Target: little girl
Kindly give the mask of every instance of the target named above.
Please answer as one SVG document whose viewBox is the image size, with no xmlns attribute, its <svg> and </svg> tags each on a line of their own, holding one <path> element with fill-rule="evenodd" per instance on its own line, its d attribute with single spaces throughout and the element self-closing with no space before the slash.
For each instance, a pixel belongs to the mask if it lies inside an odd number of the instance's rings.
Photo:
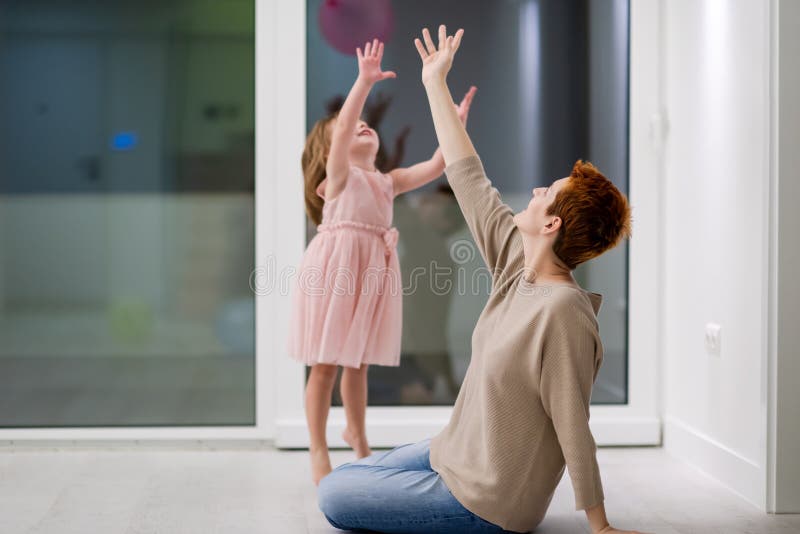
<svg viewBox="0 0 800 534">
<path fill-rule="evenodd" d="M 307 383 L 305 403 L 309 431 L 312 478 L 315 484 L 331 470 L 326 437 L 326 424 L 338 367 L 342 366 L 341 392 L 346 416 L 346 427 L 342 436 L 360 459 L 371 454 L 365 430 L 368 365 L 399 366 L 402 308 L 402 286 L 396 248 L 398 233 L 392 226 L 393 196 L 418 188 L 441 175 L 445 167 L 441 151 L 437 149 L 431 159 L 407 168 L 399 168 L 385 174 L 376 169 L 375 160 L 379 145 L 378 135 L 360 117 L 370 90 L 375 83 L 397 75 L 393 72 L 380 69 L 384 45 L 376 39 L 357 51 L 359 74 L 338 115 L 317 121 L 308 137 L 302 159 L 307 213 L 319 229 L 303 256 L 294 291 L 289 341 L 289 355 L 312 367 Z M 459 116 L 465 124 L 475 90 L 473 86 L 458 107 Z"/>
</svg>

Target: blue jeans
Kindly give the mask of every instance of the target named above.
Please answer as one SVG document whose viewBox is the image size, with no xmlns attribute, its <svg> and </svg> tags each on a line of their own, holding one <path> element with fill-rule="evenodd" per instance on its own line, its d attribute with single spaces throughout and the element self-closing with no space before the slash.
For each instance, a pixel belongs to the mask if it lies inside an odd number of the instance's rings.
<svg viewBox="0 0 800 534">
<path fill-rule="evenodd" d="M 376 453 L 355 462 L 342 465 L 321 480 L 318 490 L 319 507 L 331 525 L 342 530 L 373 531 L 385 533 L 496 534 L 510 532 L 477 516 L 462 506 L 451 493 L 438 473 L 432 470 L 429 460 L 429 438 L 418 443 L 404 445 L 389 451 Z"/>
</svg>

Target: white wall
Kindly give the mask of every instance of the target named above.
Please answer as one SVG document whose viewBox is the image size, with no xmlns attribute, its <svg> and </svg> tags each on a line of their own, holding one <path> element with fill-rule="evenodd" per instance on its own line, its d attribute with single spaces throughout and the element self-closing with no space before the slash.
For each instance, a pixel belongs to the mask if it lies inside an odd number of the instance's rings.
<svg viewBox="0 0 800 534">
<path fill-rule="evenodd" d="M 665 150 L 664 305 L 663 333 L 665 446 L 676 455 L 696 465 L 762 508 L 765 504 L 765 443 L 762 379 L 766 334 L 766 283 L 767 279 L 769 172 L 769 141 L 770 3 L 760 0 L 720 1 L 672 0 L 662 3 L 665 104 L 669 127 Z M 707 355 L 704 346 L 705 325 L 710 321 L 722 325 L 720 356 Z"/>
<path fill-rule="evenodd" d="M 774 326 L 770 333 L 771 373 L 774 389 L 771 393 L 773 415 L 771 429 L 770 510 L 784 513 L 800 513 L 800 463 L 796 457 L 800 447 L 800 395 L 797 388 L 800 375 L 800 331 L 797 327 L 800 310 L 800 240 L 797 235 L 800 225 L 800 212 L 795 205 L 800 196 L 800 183 L 797 179 L 797 170 L 800 166 L 800 104 L 797 98 L 800 93 L 800 70 L 797 59 L 800 54 L 800 3 L 793 0 L 781 0 L 773 18 L 773 28 L 777 29 L 777 38 L 773 38 L 773 45 L 777 44 L 778 57 L 773 59 L 773 66 L 778 68 L 773 79 L 777 86 L 773 94 L 773 118 L 777 119 L 774 130 L 777 151 L 773 151 L 774 181 L 772 202 L 774 235 L 772 244 L 773 278 L 772 290 Z"/>
</svg>

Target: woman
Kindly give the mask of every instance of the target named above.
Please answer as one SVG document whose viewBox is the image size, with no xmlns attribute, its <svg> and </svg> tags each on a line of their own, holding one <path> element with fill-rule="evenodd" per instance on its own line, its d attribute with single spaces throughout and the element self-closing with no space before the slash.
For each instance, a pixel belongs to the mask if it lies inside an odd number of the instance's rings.
<svg viewBox="0 0 800 534">
<path fill-rule="evenodd" d="M 426 28 L 415 43 L 423 62 L 422 80 L 427 92 L 436 132 L 447 165 L 446 173 L 476 243 L 494 279 L 491 294 L 473 332 L 471 361 L 448 426 L 435 438 L 374 455 L 338 468 L 321 481 L 318 503 L 331 524 L 339 528 L 385 532 L 488 533 L 531 531 L 541 522 L 566 465 L 569 471 L 578 510 L 585 510 L 593 533 L 619 533 L 607 523 L 594 441 L 589 426 L 589 405 L 592 387 L 603 357 L 596 318 L 602 296 L 582 290 L 571 275 L 576 266 L 614 247 L 630 230 L 630 209 L 626 198 L 591 164 L 577 161 L 570 176 L 536 189 L 526 209 L 515 215 L 492 186 L 460 120 L 445 80 L 464 31 L 449 37 L 440 25 L 438 49 Z"/>
</svg>

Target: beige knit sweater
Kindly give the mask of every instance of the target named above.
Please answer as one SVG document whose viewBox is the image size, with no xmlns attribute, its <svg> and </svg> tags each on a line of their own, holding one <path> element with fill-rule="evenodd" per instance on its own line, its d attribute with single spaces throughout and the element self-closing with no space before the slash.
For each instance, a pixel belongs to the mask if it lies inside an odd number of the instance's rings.
<svg viewBox="0 0 800 534">
<path fill-rule="evenodd" d="M 569 285 L 541 285 L 526 281 L 521 274 L 524 260 L 521 236 L 512 219 L 513 214 L 486 176 L 479 158 L 473 155 L 447 166 L 446 173 L 477 246 L 494 278 L 490 297 L 473 331 L 471 361 L 447 427 L 431 441 L 430 460 L 432 468 L 439 473 L 457 500 L 471 512 L 510 531 L 525 532 L 532 530 L 542 520 L 566 466 L 570 476 L 578 511 L 601 503 L 604 498 L 596 456 L 596 446 L 589 427 L 589 407 L 591 392 L 603 355 L 596 317 L 603 297 Z"/>
</svg>

